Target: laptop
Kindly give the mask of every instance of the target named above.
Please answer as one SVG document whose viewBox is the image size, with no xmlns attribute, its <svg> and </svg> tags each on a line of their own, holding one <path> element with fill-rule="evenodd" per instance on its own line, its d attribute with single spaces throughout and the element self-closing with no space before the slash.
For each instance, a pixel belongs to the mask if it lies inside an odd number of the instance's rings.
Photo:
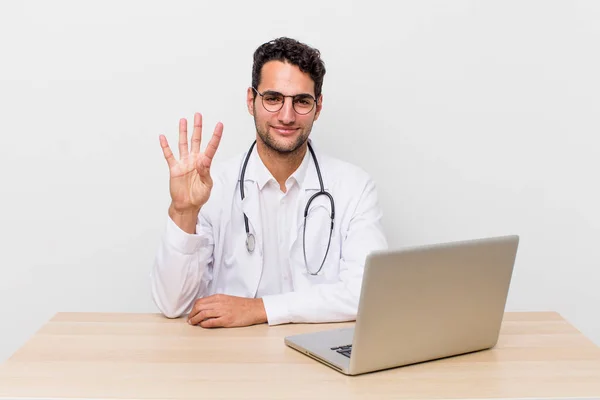
<svg viewBox="0 0 600 400">
<path fill-rule="evenodd" d="M 284 340 L 286 345 L 346 375 L 355 375 L 449 357 L 492 348 L 497 344 L 520 237 L 513 235 L 373 252 L 367 255 L 356 321 L 353 327 L 287 336 Z"/>
</svg>

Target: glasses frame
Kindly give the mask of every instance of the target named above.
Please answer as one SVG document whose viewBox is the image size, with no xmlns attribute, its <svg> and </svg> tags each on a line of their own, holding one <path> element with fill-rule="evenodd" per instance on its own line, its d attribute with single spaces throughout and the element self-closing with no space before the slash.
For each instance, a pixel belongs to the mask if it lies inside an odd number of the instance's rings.
<svg viewBox="0 0 600 400">
<path fill-rule="evenodd" d="M 274 113 L 279 112 L 283 107 L 285 103 L 285 98 L 288 97 L 292 98 L 292 107 L 297 114 L 302 115 L 307 115 L 313 111 L 318 104 L 318 100 L 313 97 L 313 96 L 309 94 L 289 95 L 284 95 L 278 92 L 274 91 L 264 91 L 263 93 L 259 92 L 256 88 L 252 87 L 252 88 L 257 94 L 261 96 L 261 102 L 265 110 L 269 112 Z M 267 108 L 264 103 L 264 95 L 266 92 L 277 94 L 283 97 L 283 101 L 278 109 L 272 111 Z M 311 109 L 305 113 L 298 112 L 295 107 L 294 99 L 298 97 L 307 97 L 311 98 L 314 102 Z"/>
</svg>

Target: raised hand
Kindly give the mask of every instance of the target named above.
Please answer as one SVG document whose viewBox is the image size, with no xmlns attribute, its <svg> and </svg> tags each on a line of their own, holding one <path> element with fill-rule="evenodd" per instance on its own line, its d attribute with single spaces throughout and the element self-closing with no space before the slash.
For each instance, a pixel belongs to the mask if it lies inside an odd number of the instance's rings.
<svg viewBox="0 0 600 400">
<path fill-rule="evenodd" d="M 222 123 L 217 123 L 212 136 L 204 152 L 200 152 L 202 129 L 202 115 L 197 112 L 194 116 L 194 125 L 190 148 L 188 149 L 187 120 L 182 118 L 179 123 L 179 161 L 175 158 L 164 135 L 160 135 L 159 141 L 170 170 L 170 186 L 171 204 L 169 213 L 174 220 L 183 230 L 194 233 L 196 219 L 201 208 L 209 199 L 213 184 L 210 172 L 211 163 L 221 140 L 223 129 Z"/>
</svg>

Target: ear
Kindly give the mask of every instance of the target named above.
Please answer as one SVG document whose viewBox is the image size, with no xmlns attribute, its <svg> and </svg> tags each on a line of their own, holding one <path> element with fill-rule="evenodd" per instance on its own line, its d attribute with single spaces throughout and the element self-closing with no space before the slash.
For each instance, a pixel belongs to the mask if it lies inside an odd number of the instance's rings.
<svg viewBox="0 0 600 400">
<path fill-rule="evenodd" d="M 316 107 L 316 111 L 314 121 L 316 121 L 319 117 L 322 107 L 323 97 L 322 93 L 319 97 Z"/>
<path fill-rule="evenodd" d="M 250 86 L 247 91 L 247 105 L 248 111 L 250 114 L 250 115 L 254 116 L 254 105 L 255 93 L 254 91 Z"/>
</svg>

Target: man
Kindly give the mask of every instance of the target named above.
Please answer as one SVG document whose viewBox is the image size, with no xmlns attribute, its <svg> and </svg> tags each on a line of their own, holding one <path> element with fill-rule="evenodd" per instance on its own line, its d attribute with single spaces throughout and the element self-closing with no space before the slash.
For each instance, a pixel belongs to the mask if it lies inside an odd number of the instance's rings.
<svg viewBox="0 0 600 400">
<path fill-rule="evenodd" d="M 187 313 L 189 324 L 205 327 L 231 327 L 267 323 L 271 325 L 298 322 L 325 322 L 355 320 L 365 260 L 370 251 L 387 248 L 387 243 L 381 225 L 381 215 L 375 185 L 369 175 L 355 166 L 321 154 L 309 138 L 313 123 L 318 119 L 323 107 L 322 87 L 325 70 L 319 51 L 292 39 L 281 38 L 262 45 L 255 51 L 251 86 L 247 91 L 247 107 L 255 122 L 256 142 L 244 155 L 224 163 L 218 172 L 211 167 L 223 131 L 223 125 L 219 122 L 204 152 L 200 152 L 202 117 L 196 113 L 191 143 L 188 148 L 187 122 L 183 118 L 179 124 L 179 161 L 175 158 L 164 136 L 160 135 L 160 143 L 170 170 L 170 192 L 172 200 L 169 210 L 166 231 L 160 244 L 152 272 L 152 294 L 156 305 L 166 317 L 175 318 Z"/>
</svg>

